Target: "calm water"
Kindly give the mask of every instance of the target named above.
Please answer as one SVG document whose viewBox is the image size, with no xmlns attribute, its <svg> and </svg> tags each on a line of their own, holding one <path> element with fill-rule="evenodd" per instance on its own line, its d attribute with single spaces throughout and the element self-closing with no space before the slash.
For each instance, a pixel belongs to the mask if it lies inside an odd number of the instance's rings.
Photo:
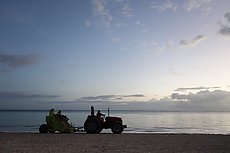
<svg viewBox="0 0 230 153">
<path fill-rule="evenodd" d="M 123 118 L 124 123 L 128 125 L 128 128 L 124 130 L 127 133 L 194 133 L 217 134 L 230 134 L 230 112 L 169 112 L 131 111 L 110 111 L 110 116 L 119 116 Z M 45 117 L 48 113 L 48 111 L 0 111 L 0 131 L 21 132 L 38 132 L 39 125 L 45 122 Z M 74 126 L 79 127 L 83 125 L 86 118 L 90 111 L 62 111 L 62 113 L 68 116 L 71 122 Z M 110 130 L 103 130 L 103 132 L 110 132 Z M 107 114 L 106 110 L 104 113 Z"/>
</svg>

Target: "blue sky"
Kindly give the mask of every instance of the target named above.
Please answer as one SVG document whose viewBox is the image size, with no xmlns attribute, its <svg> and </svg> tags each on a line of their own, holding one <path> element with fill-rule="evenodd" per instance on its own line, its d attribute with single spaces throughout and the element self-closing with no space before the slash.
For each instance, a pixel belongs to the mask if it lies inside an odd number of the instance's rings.
<svg viewBox="0 0 230 153">
<path fill-rule="evenodd" d="M 91 105 L 101 108 L 111 107 L 115 109 L 136 109 L 165 110 L 187 110 L 191 111 L 208 110 L 217 111 L 230 109 L 230 73 L 229 68 L 230 46 L 230 1 L 226 0 L 98 0 L 70 0 L 66 1 L 56 0 L 41 1 L 29 0 L 16 1 L 12 0 L 1 0 L 0 6 L 0 109 L 47 109 L 51 108 L 66 109 L 87 109 Z"/>
</svg>

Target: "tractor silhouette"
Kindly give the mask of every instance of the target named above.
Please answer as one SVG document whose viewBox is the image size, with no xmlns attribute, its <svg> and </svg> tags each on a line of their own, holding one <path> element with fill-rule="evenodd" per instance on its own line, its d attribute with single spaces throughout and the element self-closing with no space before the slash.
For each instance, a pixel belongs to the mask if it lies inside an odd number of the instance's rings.
<svg viewBox="0 0 230 153">
<path fill-rule="evenodd" d="M 109 108 L 108 111 L 108 116 L 106 116 L 99 111 L 95 116 L 94 112 L 94 108 L 95 107 L 91 106 L 91 114 L 87 116 L 87 118 L 84 123 L 84 126 L 80 127 L 75 127 L 67 121 L 70 120 L 64 115 L 62 115 L 60 110 L 58 111 L 54 111 L 54 109 L 51 109 L 48 116 L 46 116 L 46 124 L 42 124 L 39 128 L 39 132 L 42 133 L 54 133 L 57 131 L 61 133 L 73 133 L 79 131 L 84 128 L 85 133 L 95 134 L 99 133 L 104 129 L 109 129 L 109 127 L 114 134 L 119 134 L 123 132 L 124 128 L 127 128 L 127 125 L 123 125 L 123 120 L 119 117 L 110 117 L 109 114 Z"/>
<path fill-rule="evenodd" d="M 96 116 L 94 113 L 94 108 L 95 107 L 91 106 L 91 114 L 89 115 L 88 116 L 84 124 L 84 128 L 86 132 L 87 133 L 94 134 L 99 133 L 104 129 L 109 129 L 109 127 L 114 134 L 119 134 L 123 132 L 124 128 L 127 128 L 127 125 L 123 125 L 123 122 L 121 118 L 119 117 L 110 117 L 109 114 L 109 108 L 108 111 L 108 115 L 106 118 L 105 115 L 100 113 L 100 111 L 99 110 Z"/>
</svg>

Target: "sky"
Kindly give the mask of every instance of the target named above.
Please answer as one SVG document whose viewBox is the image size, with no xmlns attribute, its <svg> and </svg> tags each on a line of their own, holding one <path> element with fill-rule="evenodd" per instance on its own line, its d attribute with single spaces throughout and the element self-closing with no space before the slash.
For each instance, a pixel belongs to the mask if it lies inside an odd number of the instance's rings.
<svg viewBox="0 0 230 153">
<path fill-rule="evenodd" d="M 91 104 L 97 108 L 104 109 L 108 107 L 112 109 L 138 109 L 160 111 L 230 111 L 230 65 L 229 61 L 230 53 L 230 0 L 224 0 L 90 0 L 20 0 L 0 0 L 0 109 L 48 109 L 52 108 L 61 109 L 90 109 Z"/>
</svg>

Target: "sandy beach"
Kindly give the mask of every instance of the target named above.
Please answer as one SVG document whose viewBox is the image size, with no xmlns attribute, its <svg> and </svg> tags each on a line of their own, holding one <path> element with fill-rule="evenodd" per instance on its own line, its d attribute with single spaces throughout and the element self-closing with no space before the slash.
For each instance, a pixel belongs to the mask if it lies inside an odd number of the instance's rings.
<svg viewBox="0 0 230 153">
<path fill-rule="evenodd" d="M 1 153 L 74 153 L 81 152 L 79 153 L 88 152 L 100 153 L 103 152 L 118 152 L 139 153 L 143 152 L 164 153 L 182 153 L 180 152 L 189 153 L 230 153 L 230 135 L 212 135 L 190 134 L 125 134 L 125 133 L 117 135 L 113 134 L 50 134 L 28 133 L 6 133 L 2 132 L 0 135 L 0 147 Z"/>
</svg>

